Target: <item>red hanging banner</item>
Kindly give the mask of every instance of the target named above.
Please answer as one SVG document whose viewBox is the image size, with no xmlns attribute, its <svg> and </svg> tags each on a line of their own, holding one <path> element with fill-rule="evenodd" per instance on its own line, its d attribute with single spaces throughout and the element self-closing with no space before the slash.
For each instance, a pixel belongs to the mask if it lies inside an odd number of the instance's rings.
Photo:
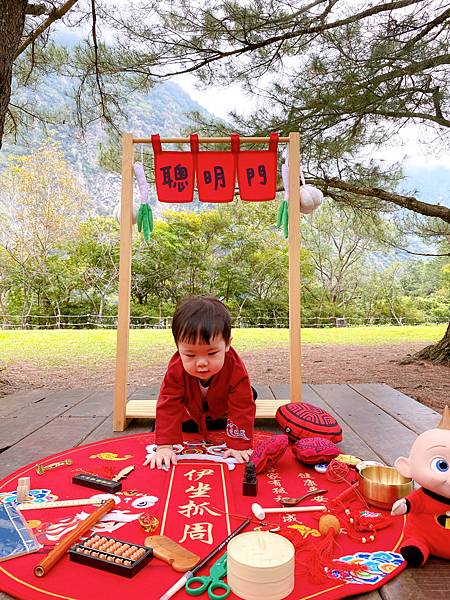
<svg viewBox="0 0 450 600">
<path fill-rule="evenodd" d="M 196 155 L 196 177 L 199 199 L 201 202 L 211 202 L 218 203 L 231 202 L 234 196 L 236 176 L 237 158 L 239 150 L 239 135 L 235 134 L 231 134 L 231 152 L 227 151 L 223 151 L 199 152 L 198 137 L 196 134 L 191 137 L 191 148 L 194 153 L 198 152 Z"/>
<path fill-rule="evenodd" d="M 194 189 L 195 165 L 194 156 L 192 152 L 175 151 L 162 151 L 159 133 L 151 136 L 152 144 L 154 153 L 155 171 L 155 180 L 158 199 L 160 202 L 175 203 L 185 203 L 192 202 Z"/>
<path fill-rule="evenodd" d="M 274 132 L 270 133 L 269 149 L 261 151 L 241 151 L 238 156 L 238 162 L 237 166 L 239 189 L 241 199 L 245 201 L 266 201 L 275 199 L 276 189 L 277 163 L 277 153 L 279 134 Z"/>
</svg>

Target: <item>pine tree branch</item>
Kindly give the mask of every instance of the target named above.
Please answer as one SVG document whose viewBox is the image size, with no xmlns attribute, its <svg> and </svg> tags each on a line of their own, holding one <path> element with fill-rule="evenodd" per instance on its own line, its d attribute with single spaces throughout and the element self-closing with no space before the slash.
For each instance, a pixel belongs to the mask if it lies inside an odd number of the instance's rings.
<svg viewBox="0 0 450 600">
<path fill-rule="evenodd" d="M 384 4 L 372 6 L 365 10 L 342 19 L 338 19 L 329 23 L 321 22 L 315 26 L 303 27 L 290 32 L 270 37 L 264 40 L 257 42 L 243 44 L 238 48 L 226 51 L 215 50 L 207 57 L 197 62 L 192 66 L 183 69 L 162 74 L 158 73 L 151 73 L 152 76 L 164 78 L 196 71 L 212 63 L 222 59 L 237 56 L 263 48 L 278 43 L 308 35 L 321 33 L 345 26 L 384 12 L 388 12 L 414 5 L 418 3 L 418 0 L 400 0 Z"/>
<path fill-rule="evenodd" d="M 26 38 L 18 48 L 15 54 L 15 60 L 23 53 L 29 45 L 33 43 L 42 33 L 56 21 L 62 18 L 74 5 L 79 0 L 69 0 L 59 8 L 52 11 L 48 17 Z"/>
<path fill-rule="evenodd" d="M 427 113 L 423 113 L 411 111 L 406 111 L 396 110 L 392 111 L 380 110 L 371 110 L 369 114 L 375 114 L 381 116 L 397 118 L 418 119 L 425 121 L 429 121 L 434 122 L 445 127 L 450 127 L 450 120 L 443 117 L 442 112 L 440 116 L 436 115 L 431 115 Z"/>
<path fill-rule="evenodd" d="M 355 90 L 361 89 L 366 90 L 368 86 L 372 89 L 381 83 L 402 77 L 406 75 L 412 75 L 426 71 L 440 65 L 446 65 L 450 64 L 450 54 L 446 53 L 447 54 L 436 55 L 428 58 L 422 61 L 412 61 L 404 67 L 399 68 L 386 72 L 381 75 L 374 77 L 369 80 L 364 81 L 355 86 Z"/>
<path fill-rule="evenodd" d="M 101 78 L 101 74 L 99 64 L 99 53 L 97 37 L 97 18 L 96 11 L 95 0 L 91 0 L 92 20 L 92 35 L 94 51 L 95 78 L 100 100 L 102 117 L 109 119 L 103 87 Z"/>
<path fill-rule="evenodd" d="M 388 240 L 383 237 L 382 242 L 388 246 L 406 253 L 410 255 L 418 256 L 439 257 L 445 257 L 450 256 L 450 252 L 440 253 L 429 253 L 413 251 L 403 247 Z"/>
<path fill-rule="evenodd" d="M 401 207 L 426 216 L 435 218 L 439 218 L 450 224 L 450 209 L 444 206 L 426 203 L 411 197 L 393 193 L 379 188 L 361 185 L 333 178 L 317 178 L 315 182 L 325 185 L 325 187 L 337 188 L 361 196 L 380 199 L 397 205 Z"/>
</svg>

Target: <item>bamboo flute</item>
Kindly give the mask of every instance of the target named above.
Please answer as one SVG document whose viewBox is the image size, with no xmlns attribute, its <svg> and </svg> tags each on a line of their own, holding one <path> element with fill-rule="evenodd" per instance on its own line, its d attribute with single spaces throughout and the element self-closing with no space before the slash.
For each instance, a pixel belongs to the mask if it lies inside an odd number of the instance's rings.
<svg viewBox="0 0 450 600">
<path fill-rule="evenodd" d="M 36 576 L 41 577 L 45 575 L 64 555 L 73 543 L 87 531 L 107 513 L 114 508 L 115 502 L 113 498 L 111 498 L 94 511 L 89 517 L 79 523 L 75 529 L 61 540 L 53 550 L 46 556 L 44 560 L 35 567 L 34 572 Z"/>
</svg>

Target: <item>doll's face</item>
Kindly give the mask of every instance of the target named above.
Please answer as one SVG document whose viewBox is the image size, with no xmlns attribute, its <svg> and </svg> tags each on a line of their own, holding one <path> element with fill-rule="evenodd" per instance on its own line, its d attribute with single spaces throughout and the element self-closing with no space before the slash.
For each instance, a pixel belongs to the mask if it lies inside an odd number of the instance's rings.
<svg viewBox="0 0 450 600">
<path fill-rule="evenodd" d="M 450 498 L 450 430 L 438 429 L 434 429 L 425 432 L 418 436 L 411 449 L 409 458 L 399 458 L 395 463 L 395 468 L 403 475 L 407 477 L 411 477 L 420 485 L 432 491 L 445 497 Z"/>
</svg>

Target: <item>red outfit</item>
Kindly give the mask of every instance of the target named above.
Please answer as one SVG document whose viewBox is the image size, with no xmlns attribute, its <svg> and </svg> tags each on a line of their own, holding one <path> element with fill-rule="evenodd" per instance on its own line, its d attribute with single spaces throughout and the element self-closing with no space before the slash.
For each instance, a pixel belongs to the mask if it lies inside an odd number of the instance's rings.
<svg viewBox="0 0 450 600">
<path fill-rule="evenodd" d="M 450 559 L 450 498 L 446 498 L 423 488 L 420 488 L 407 497 L 408 515 L 406 520 L 405 533 L 400 550 L 407 546 L 415 546 L 421 551 L 424 557 L 423 563 L 427 560 L 430 554 L 441 558 Z"/>
<path fill-rule="evenodd" d="M 156 431 L 155 440 L 157 445 L 164 445 L 182 443 L 182 422 L 191 418 L 198 423 L 200 432 L 206 440 L 206 426 L 205 421 L 207 414 L 213 419 L 227 416 L 227 446 L 232 449 L 241 450 L 252 448 L 253 426 L 256 408 L 246 367 L 232 347 L 226 352 L 223 368 L 213 376 L 206 395 L 207 413 L 203 408 L 203 397 L 198 378 L 188 374 L 183 367 L 180 355 L 177 351 L 170 360 L 161 388 L 156 407 Z"/>
</svg>

